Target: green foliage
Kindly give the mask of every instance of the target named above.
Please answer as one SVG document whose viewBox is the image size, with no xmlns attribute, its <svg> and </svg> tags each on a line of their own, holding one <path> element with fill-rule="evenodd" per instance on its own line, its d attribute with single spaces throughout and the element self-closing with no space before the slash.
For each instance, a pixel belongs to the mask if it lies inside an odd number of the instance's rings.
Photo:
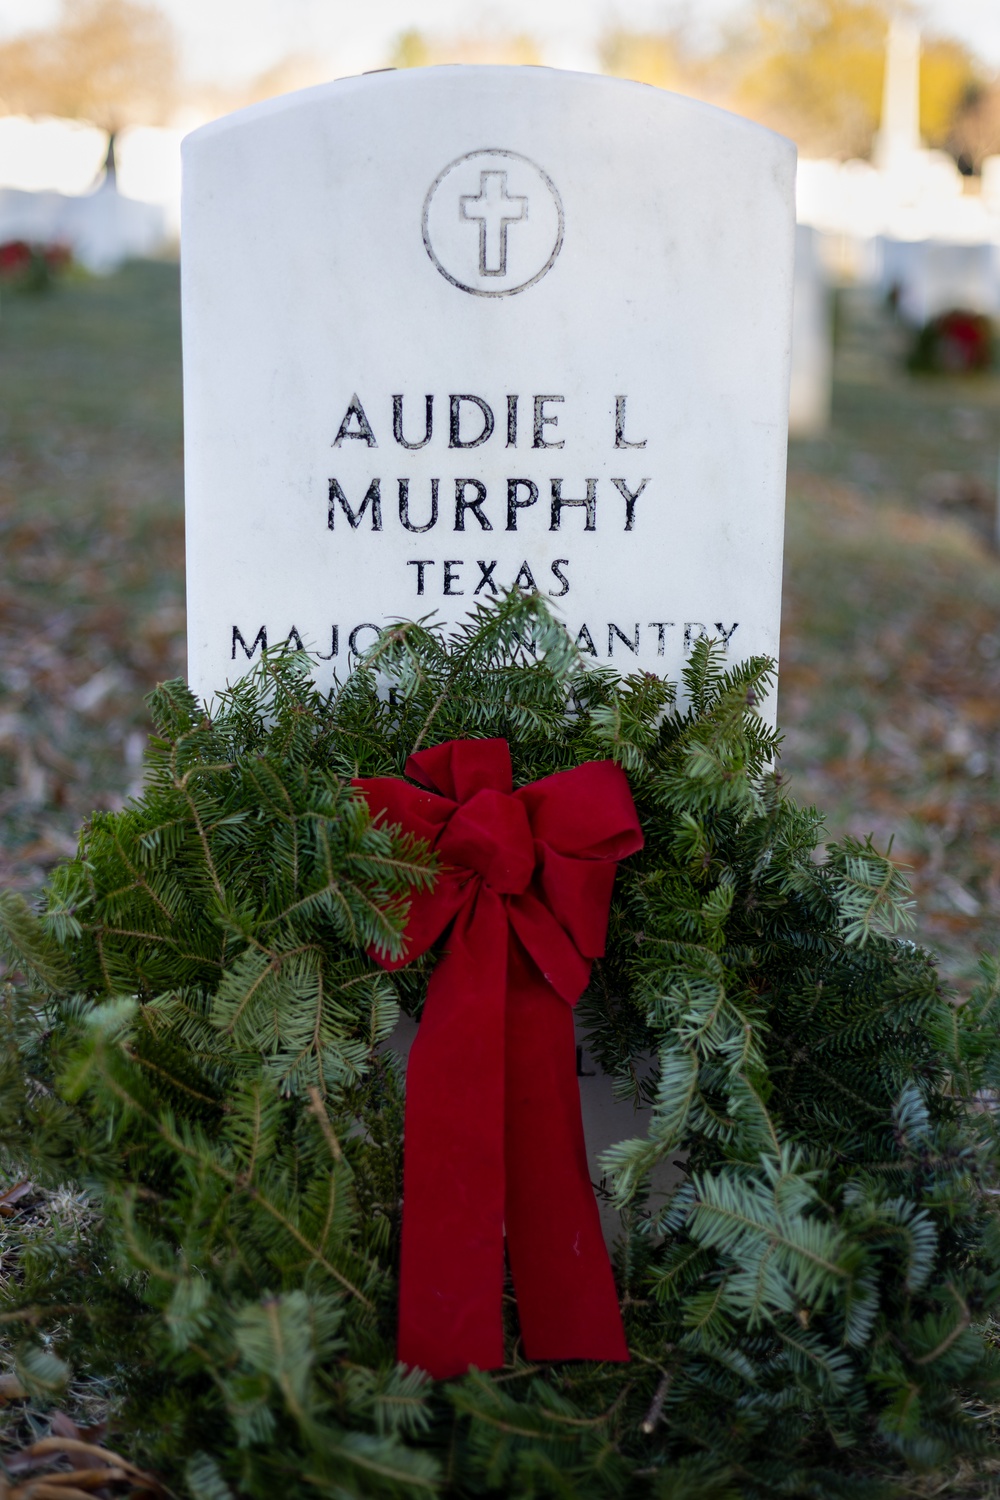
<svg viewBox="0 0 1000 1500">
<path fill-rule="evenodd" d="M 0 1014 L 0 1139 L 11 1172 L 86 1189 L 95 1212 L 86 1227 L 24 1242 L 0 1291 L 0 1310 L 25 1388 L 54 1394 L 72 1372 L 111 1384 L 115 1443 L 192 1500 L 317 1496 L 822 1497 L 890 1495 L 907 1467 L 932 1468 L 985 1447 L 981 1405 L 1000 1383 L 989 1319 L 1000 1292 L 1000 1226 L 994 1206 L 992 1093 L 1000 1084 L 1000 968 L 991 961 L 965 1004 L 944 993 L 930 957 L 895 934 L 909 916 L 904 877 L 867 842 L 819 849 L 820 816 L 789 801 L 773 768 L 779 741 L 756 711 L 771 682 L 767 661 L 731 666 L 711 643 L 694 646 L 679 709 L 664 682 L 585 668 L 539 600 L 507 598 L 446 639 L 425 625 L 399 625 L 331 695 L 316 692 L 301 655 L 275 653 L 208 712 L 177 682 L 157 690 L 145 793 L 120 813 L 95 815 L 36 913 L 11 895 L 0 898 L 0 943 L 13 973 Z M 601 756 L 628 769 L 647 846 L 620 869 L 606 957 L 582 1003 L 592 1051 L 623 1096 L 646 1106 L 647 1134 L 616 1146 L 605 1163 L 624 1215 L 615 1261 L 632 1358 L 628 1365 L 525 1365 L 512 1322 L 506 1368 L 438 1385 L 396 1365 L 393 1350 L 402 1150 L 403 1068 L 385 1043 L 400 1008 L 418 1015 L 431 960 L 386 976 L 366 951 L 398 952 L 408 890 L 435 877 L 426 849 L 371 820 L 348 786 L 353 775 L 400 774 L 410 751 L 454 736 L 507 736 L 519 783 Z M 648 1192 L 654 1168 L 681 1155 L 685 1180 L 665 1201 Z"/>
</svg>

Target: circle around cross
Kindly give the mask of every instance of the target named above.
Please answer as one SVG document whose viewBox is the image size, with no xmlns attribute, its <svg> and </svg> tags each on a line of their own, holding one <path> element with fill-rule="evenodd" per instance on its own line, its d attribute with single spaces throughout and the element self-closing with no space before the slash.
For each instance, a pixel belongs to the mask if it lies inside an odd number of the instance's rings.
<svg viewBox="0 0 1000 1500">
<path fill-rule="evenodd" d="M 553 181 L 543 169 L 523 154 L 501 148 L 485 148 L 461 155 L 442 169 L 425 195 L 422 214 L 422 238 L 430 260 L 445 279 L 460 290 L 478 296 L 500 298 L 516 294 L 535 284 L 551 269 L 562 247 L 565 223 L 562 201 Z"/>
</svg>

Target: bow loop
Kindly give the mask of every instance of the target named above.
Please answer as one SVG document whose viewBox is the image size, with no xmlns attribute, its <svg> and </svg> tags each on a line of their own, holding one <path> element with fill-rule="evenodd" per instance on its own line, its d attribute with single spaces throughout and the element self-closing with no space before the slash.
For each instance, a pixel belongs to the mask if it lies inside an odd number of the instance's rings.
<svg viewBox="0 0 1000 1500">
<path fill-rule="evenodd" d="M 524 803 L 535 839 L 550 845 L 560 853 L 581 858 L 618 861 L 639 850 L 643 844 L 643 836 L 627 780 L 620 767 L 610 760 L 586 763 L 549 776 L 519 789 L 514 795 Z"/>
<path fill-rule="evenodd" d="M 537 864 L 535 886 L 552 916 L 566 932 L 580 954 L 588 960 L 603 957 L 610 904 L 617 866 L 612 860 L 586 860 L 562 855 L 546 844 L 536 843 Z"/>
<path fill-rule="evenodd" d="M 379 777 L 355 781 L 353 785 L 364 797 L 373 818 L 417 836 L 434 848 L 456 807 L 453 801 L 409 784 L 399 778 Z M 399 957 L 392 959 L 381 953 L 372 954 L 385 969 L 397 969 L 421 956 L 439 937 L 452 920 L 462 904 L 469 875 L 456 869 L 439 869 L 433 889 L 411 890 L 403 946 Z"/>
<path fill-rule="evenodd" d="M 513 786 L 512 768 L 509 747 L 505 739 L 494 739 L 450 741 L 415 753 L 408 757 L 405 768 L 406 773 L 411 779 L 440 793 L 458 803 L 466 802 L 478 792 L 487 789 L 510 794 Z"/>
<path fill-rule="evenodd" d="M 574 1006 L 589 982 L 591 961 L 582 955 L 577 944 L 549 908 L 531 892 L 508 899 L 507 910 L 512 928 L 543 977 L 561 999 Z"/>
<path fill-rule="evenodd" d="M 377 777 L 354 781 L 352 786 L 364 796 L 373 818 L 381 818 L 386 824 L 401 826 L 406 833 L 415 835 L 433 846 L 455 809 L 455 802 L 394 777 Z"/>
</svg>

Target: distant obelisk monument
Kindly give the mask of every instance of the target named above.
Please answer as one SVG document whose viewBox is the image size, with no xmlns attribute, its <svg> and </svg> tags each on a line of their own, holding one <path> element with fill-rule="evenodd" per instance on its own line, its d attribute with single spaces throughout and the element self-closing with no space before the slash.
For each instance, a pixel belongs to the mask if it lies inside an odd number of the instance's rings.
<svg viewBox="0 0 1000 1500">
<path fill-rule="evenodd" d="M 919 122 L 920 48 L 920 30 L 912 21 L 896 17 L 891 23 L 888 34 L 880 129 L 876 137 L 874 154 L 875 164 L 884 171 L 892 171 L 906 166 L 921 150 Z"/>
</svg>

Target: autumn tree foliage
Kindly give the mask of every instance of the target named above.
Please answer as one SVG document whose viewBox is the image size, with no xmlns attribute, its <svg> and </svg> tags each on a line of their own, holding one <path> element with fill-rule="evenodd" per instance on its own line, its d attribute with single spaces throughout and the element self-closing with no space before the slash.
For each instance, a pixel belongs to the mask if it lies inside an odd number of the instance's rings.
<svg viewBox="0 0 1000 1500">
<path fill-rule="evenodd" d="M 176 102 L 178 82 L 178 49 L 172 26 L 160 10 L 139 0 L 64 0 L 61 15 L 53 27 L 27 32 L 0 45 L 0 105 L 9 112 L 83 119 L 113 134 L 130 123 L 161 123 Z"/>
<path fill-rule="evenodd" d="M 639 31 L 620 26 L 608 30 L 601 45 L 602 66 L 609 73 L 689 93 L 736 109 L 794 138 L 805 155 L 869 156 L 880 118 L 887 32 L 893 8 L 889 0 L 756 0 L 748 15 L 731 23 L 713 46 L 695 46 L 689 27 Z M 921 129 L 927 145 L 948 148 L 957 117 L 983 94 L 985 83 L 982 67 L 961 43 L 927 34 L 921 47 Z"/>
<path fill-rule="evenodd" d="M 401 32 L 395 40 L 389 56 L 389 64 L 396 68 L 408 68 L 447 64 L 510 65 L 539 65 L 542 60 L 538 47 L 529 34 L 488 26 L 477 29 L 472 28 L 454 33 L 424 31 L 414 27 Z"/>
</svg>

